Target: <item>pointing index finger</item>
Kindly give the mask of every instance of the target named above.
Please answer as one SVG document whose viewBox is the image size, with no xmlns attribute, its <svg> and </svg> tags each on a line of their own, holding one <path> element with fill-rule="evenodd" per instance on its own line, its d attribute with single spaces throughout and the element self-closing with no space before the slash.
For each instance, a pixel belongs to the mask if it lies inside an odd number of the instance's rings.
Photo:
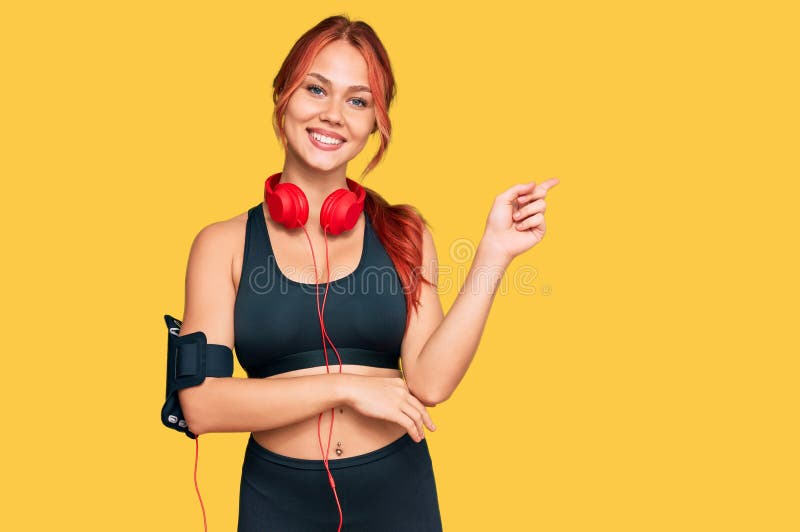
<svg viewBox="0 0 800 532">
<path fill-rule="evenodd" d="M 559 179 L 554 177 L 546 180 L 536 185 L 533 193 L 533 197 L 538 199 L 545 196 L 549 190 L 554 187 L 560 183 Z"/>
</svg>

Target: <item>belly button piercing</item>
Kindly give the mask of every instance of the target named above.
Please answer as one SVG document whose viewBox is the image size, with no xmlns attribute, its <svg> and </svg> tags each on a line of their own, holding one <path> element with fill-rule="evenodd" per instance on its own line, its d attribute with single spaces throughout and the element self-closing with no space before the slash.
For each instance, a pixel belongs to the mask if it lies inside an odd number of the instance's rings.
<svg viewBox="0 0 800 532">
<path fill-rule="evenodd" d="M 342 451 L 341 447 L 342 443 L 339 441 L 338 443 L 337 441 L 337 446 L 336 451 L 335 451 L 337 455 L 341 455 L 343 451 Z"/>
</svg>

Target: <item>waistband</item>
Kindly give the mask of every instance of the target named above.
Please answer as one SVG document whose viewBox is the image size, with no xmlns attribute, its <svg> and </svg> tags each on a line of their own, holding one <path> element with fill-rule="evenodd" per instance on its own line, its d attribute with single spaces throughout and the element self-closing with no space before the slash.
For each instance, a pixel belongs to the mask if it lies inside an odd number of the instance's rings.
<svg viewBox="0 0 800 532">
<path fill-rule="evenodd" d="M 250 432 L 245 454 L 281 465 L 297 469 L 325 470 L 324 460 L 320 459 L 306 459 L 291 457 L 274 452 L 261 446 Z M 406 446 L 416 443 L 407 432 L 406 433 L 398 439 L 382 447 L 366 453 L 350 457 L 332 459 L 328 459 L 328 468 L 332 470 L 361 465 L 384 458 L 401 450 Z M 427 440 L 423 439 L 419 444 L 425 444 Z"/>
</svg>

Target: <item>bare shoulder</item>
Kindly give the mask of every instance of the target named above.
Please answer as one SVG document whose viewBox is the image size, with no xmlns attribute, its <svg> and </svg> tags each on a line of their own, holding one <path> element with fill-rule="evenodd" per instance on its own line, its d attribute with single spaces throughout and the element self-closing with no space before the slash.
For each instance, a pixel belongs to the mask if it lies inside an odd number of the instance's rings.
<svg viewBox="0 0 800 532">
<path fill-rule="evenodd" d="M 200 230 L 194 239 L 192 248 L 213 253 L 218 256 L 224 252 L 231 258 L 233 250 L 237 249 L 239 242 L 243 243 L 248 213 L 246 211 L 228 219 L 214 222 L 207 225 Z"/>
</svg>

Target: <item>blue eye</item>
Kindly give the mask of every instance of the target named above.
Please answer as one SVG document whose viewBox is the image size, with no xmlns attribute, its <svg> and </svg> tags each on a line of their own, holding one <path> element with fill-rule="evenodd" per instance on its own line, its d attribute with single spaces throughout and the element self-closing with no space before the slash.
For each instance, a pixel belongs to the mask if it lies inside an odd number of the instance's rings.
<svg viewBox="0 0 800 532">
<path fill-rule="evenodd" d="M 311 93 L 315 95 L 320 96 L 324 93 L 324 89 L 319 86 L 315 84 L 311 84 L 306 87 Z M 360 102 L 360 104 L 355 106 L 364 108 L 368 106 L 368 102 L 361 98 L 356 98 L 352 101 Z M 319 92 L 315 92 L 315 89 L 321 91 Z"/>
</svg>

